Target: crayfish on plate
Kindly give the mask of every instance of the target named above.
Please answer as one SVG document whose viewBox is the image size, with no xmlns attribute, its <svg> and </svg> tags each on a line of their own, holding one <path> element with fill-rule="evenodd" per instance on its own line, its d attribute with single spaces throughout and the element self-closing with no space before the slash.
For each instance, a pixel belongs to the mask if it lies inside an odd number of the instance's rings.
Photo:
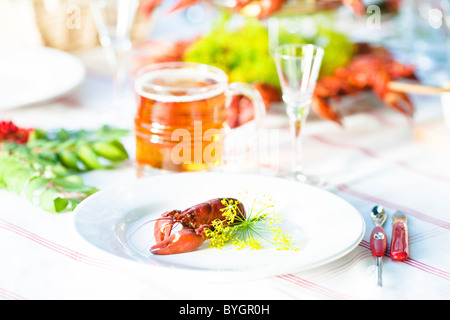
<svg viewBox="0 0 450 320">
<path fill-rule="evenodd" d="M 348 65 L 337 69 L 333 75 L 321 77 L 317 82 L 312 101 L 312 107 L 316 114 L 324 118 L 341 124 L 342 117 L 339 111 L 333 107 L 330 100 L 336 100 L 343 96 L 359 93 L 365 90 L 370 89 L 388 106 L 393 108 L 410 117 L 413 115 L 414 109 L 413 103 L 405 93 L 401 92 L 396 92 L 389 89 L 389 83 L 400 78 L 417 80 L 414 67 L 403 64 L 395 60 L 389 51 L 382 47 L 376 47 L 363 43 L 357 44 L 355 55 Z"/>
<path fill-rule="evenodd" d="M 211 223 L 217 219 L 224 221 L 223 210 L 227 207 L 223 198 L 217 198 L 193 206 L 183 211 L 179 210 L 174 210 L 163 213 L 156 221 L 154 228 L 154 236 L 157 243 L 150 248 L 150 252 L 157 255 L 164 255 L 181 253 L 193 251 L 200 247 L 207 238 L 205 234 L 205 229 L 212 228 Z M 238 214 L 244 219 L 246 214 L 243 204 L 232 198 L 226 198 L 237 204 Z M 182 224 L 182 229 L 172 234 L 172 232 L 176 224 Z"/>
</svg>

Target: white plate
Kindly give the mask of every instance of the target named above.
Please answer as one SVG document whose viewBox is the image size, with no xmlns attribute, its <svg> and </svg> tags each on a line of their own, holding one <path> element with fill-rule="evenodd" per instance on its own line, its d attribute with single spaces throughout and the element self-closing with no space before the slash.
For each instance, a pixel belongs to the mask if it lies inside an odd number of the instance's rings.
<svg viewBox="0 0 450 320">
<path fill-rule="evenodd" d="M 67 94 L 80 85 L 85 76 L 85 67 L 79 59 L 68 53 L 55 49 L 44 47 L 0 47 L 0 110 L 16 108 L 49 101 Z"/>
<path fill-rule="evenodd" d="M 246 279 L 251 279 L 306 270 L 328 263 L 348 253 L 358 245 L 364 235 L 365 225 L 363 218 L 355 208 L 341 198 L 323 190 L 293 181 L 270 177 L 240 174 L 198 173 L 186 173 L 150 177 L 100 191 L 82 202 L 75 210 L 75 225 L 79 234 L 92 245 L 117 256 L 138 261 L 159 269 L 172 272 L 206 272 L 211 274 L 208 278 L 214 281 Z M 271 196 L 278 211 L 283 214 L 282 228 L 295 235 L 296 240 L 301 241 L 300 249 L 296 251 L 281 251 L 269 246 L 259 250 L 244 249 L 239 251 L 233 246 L 220 249 L 210 249 L 206 243 L 194 252 L 162 256 L 154 255 L 149 252 L 149 247 L 154 244 L 153 233 L 153 223 L 147 223 L 166 211 L 176 209 L 184 209 L 207 200 L 219 197 L 231 197 L 240 198 L 247 191 L 246 200 L 262 199 L 263 195 Z"/>
</svg>

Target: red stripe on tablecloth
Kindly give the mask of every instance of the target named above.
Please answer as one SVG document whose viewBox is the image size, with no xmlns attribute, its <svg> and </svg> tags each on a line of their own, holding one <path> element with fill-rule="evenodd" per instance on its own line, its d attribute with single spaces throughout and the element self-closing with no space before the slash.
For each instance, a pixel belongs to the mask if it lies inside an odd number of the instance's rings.
<svg viewBox="0 0 450 320">
<path fill-rule="evenodd" d="M 87 256 L 66 248 L 62 246 L 47 240 L 41 237 L 19 227 L 0 219 L 0 228 L 10 231 L 18 235 L 26 238 L 36 243 L 56 252 L 64 255 L 74 260 L 97 267 L 101 267 L 116 271 L 123 272 L 132 275 L 125 270 L 109 265 L 104 261 L 99 259 L 91 258 Z M 288 281 L 304 287 L 316 292 L 335 299 L 344 299 L 345 297 L 331 290 L 292 275 L 284 275 L 279 277 Z M 0 296 L 2 293 L 0 290 Z"/>
<path fill-rule="evenodd" d="M 348 261 L 343 264 L 331 269 L 324 272 L 318 276 L 313 278 L 315 279 L 314 280 L 333 277 L 350 269 L 356 264 L 360 261 L 370 257 L 372 256 L 372 253 L 367 251 L 361 251 Z"/>
<path fill-rule="evenodd" d="M 324 287 L 317 284 L 301 278 L 296 276 L 292 274 L 285 274 L 287 275 L 283 275 L 277 276 L 277 277 L 289 282 L 300 286 L 310 290 L 314 292 L 328 297 L 334 299 L 338 300 L 342 300 L 351 299 L 347 296 L 339 293 L 330 289 Z"/>
<path fill-rule="evenodd" d="M 408 257 L 406 260 L 401 262 L 431 274 L 435 275 L 444 279 L 448 281 L 450 281 L 450 273 L 431 266 L 417 260 Z M 359 245 L 369 250 L 371 250 L 370 248 L 370 244 L 367 240 L 362 240 Z M 389 257 L 389 248 L 386 252 L 385 256 Z"/>
<path fill-rule="evenodd" d="M 89 263 L 91 264 L 96 262 L 99 263 L 103 261 L 93 258 L 88 257 L 75 251 L 65 248 L 53 242 L 49 241 L 26 230 L 5 221 L 0 220 L 0 227 L 7 230 L 29 239 L 43 246 L 66 256 L 75 260 L 81 261 L 85 263 Z"/>
<path fill-rule="evenodd" d="M 70 258 L 83 263 L 98 267 L 102 267 L 108 269 L 121 272 L 133 276 L 135 276 L 127 271 L 107 264 L 106 262 L 99 259 L 91 258 L 87 256 L 66 248 L 60 245 L 54 243 L 10 223 L 0 220 L 0 227 L 7 230 L 31 240 L 36 243 Z M 349 298 L 331 290 L 308 281 L 297 277 L 293 275 L 284 275 L 279 277 L 295 284 L 300 285 L 313 291 L 335 299 L 346 299 Z"/>
<path fill-rule="evenodd" d="M 415 259 L 407 258 L 403 263 L 407 264 L 414 267 L 432 274 L 448 281 L 450 281 L 450 273 L 433 267 L 416 260 Z"/>
<path fill-rule="evenodd" d="M 375 197 L 352 189 L 348 186 L 344 184 L 339 184 L 334 186 L 338 190 L 369 201 L 388 207 L 405 212 L 410 216 L 414 217 L 423 221 L 437 225 L 446 229 L 450 229 L 450 223 L 436 218 L 431 217 L 417 210 L 407 207 L 395 204 Z"/>
<path fill-rule="evenodd" d="M 450 177 L 443 176 L 414 167 L 407 163 L 403 161 L 382 159 L 380 155 L 366 148 L 360 146 L 342 143 L 340 142 L 332 141 L 321 136 L 316 134 L 311 134 L 307 136 L 310 137 L 317 141 L 321 142 L 325 144 L 340 148 L 357 150 L 369 157 L 377 159 L 381 159 L 395 164 L 402 167 L 419 174 L 435 179 L 447 182 L 450 182 Z"/>
<path fill-rule="evenodd" d="M 26 238 L 40 245 L 74 260 L 85 264 L 106 269 L 128 275 L 141 282 L 152 287 L 153 288 L 165 293 L 170 296 L 175 296 L 175 294 L 156 283 L 138 274 L 133 273 L 123 268 L 111 264 L 104 260 L 90 257 L 67 248 L 43 238 L 24 229 L 5 221 L 0 220 L 0 228 L 10 231 L 18 235 Z"/>
<path fill-rule="evenodd" d="M 10 223 L 0 220 L 0 227 L 27 238 L 41 245 L 75 260 L 98 267 L 101 267 L 135 276 L 125 270 L 109 265 L 105 261 L 87 256 L 54 243 L 14 225 Z M 306 288 L 334 299 L 346 299 L 349 298 L 336 292 L 291 274 L 289 275 L 278 276 L 282 279 Z M 442 278 L 446 280 L 450 280 L 450 274 L 446 272 L 430 266 L 416 260 L 409 258 L 402 263 L 404 263 L 424 271 Z M 377 203 L 387 203 L 371 196 L 365 195 L 350 189 L 349 187 L 341 184 L 338 189 Z M 349 268 L 356 261 L 351 261 L 337 268 L 336 268 L 334 272 L 339 272 L 345 268 Z M 368 242 L 364 240 L 359 244 L 369 250 L 370 250 L 370 246 Z M 424 220 L 428 220 L 426 215 L 416 213 L 415 216 Z M 400 207 L 389 203 L 387 207 Z M 403 211 L 408 212 L 408 208 L 402 208 Z"/>
<path fill-rule="evenodd" d="M 433 229 L 435 230 L 431 230 L 418 234 L 409 235 L 409 243 L 412 244 L 418 242 L 444 234 L 448 232 L 447 230 L 443 229 Z"/>
<path fill-rule="evenodd" d="M 395 124 L 385 117 L 379 113 L 370 109 L 368 111 L 367 109 L 364 113 L 372 117 L 385 126 L 393 127 Z"/>
<path fill-rule="evenodd" d="M 421 220 L 434 224 L 438 226 L 446 229 L 450 229 L 450 223 L 431 217 L 416 210 L 402 206 L 394 204 L 372 196 L 356 191 L 352 189 L 348 186 L 344 184 L 339 184 L 334 187 L 338 190 L 369 201 L 380 204 L 387 207 L 393 208 L 396 210 L 401 210 L 409 215 Z M 418 261 L 409 257 L 407 260 L 403 261 L 404 263 L 421 270 L 437 276 L 442 278 L 446 280 L 450 280 L 450 273 L 433 267 Z M 359 245 L 366 248 L 371 251 L 369 242 L 362 240 Z M 386 253 L 386 256 L 389 256 L 389 248 Z"/>
<path fill-rule="evenodd" d="M 3 288 L 0 288 L 0 298 L 3 298 L 7 300 L 24 300 L 26 299 L 17 294 Z"/>
<path fill-rule="evenodd" d="M 370 250 L 370 246 L 369 242 L 365 240 L 361 240 L 361 242 L 359 244 L 360 246 Z"/>
</svg>

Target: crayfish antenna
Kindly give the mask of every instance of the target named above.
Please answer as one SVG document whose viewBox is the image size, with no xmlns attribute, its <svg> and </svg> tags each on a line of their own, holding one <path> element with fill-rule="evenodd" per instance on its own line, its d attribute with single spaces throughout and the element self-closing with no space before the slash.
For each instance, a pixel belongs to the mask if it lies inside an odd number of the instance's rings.
<svg viewBox="0 0 450 320">
<path fill-rule="evenodd" d="M 131 237 L 143 227 L 149 223 L 155 222 L 156 221 L 162 218 L 157 218 L 159 219 L 152 219 L 145 222 L 133 231 L 125 241 L 125 243 L 127 243 Z"/>
</svg>

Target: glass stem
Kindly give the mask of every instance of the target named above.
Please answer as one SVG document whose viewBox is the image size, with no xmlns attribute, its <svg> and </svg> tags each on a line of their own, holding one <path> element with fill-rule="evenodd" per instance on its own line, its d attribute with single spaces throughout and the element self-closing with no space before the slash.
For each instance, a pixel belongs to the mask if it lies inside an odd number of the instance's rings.
<svg viewBox="0 0 450 320">
<path fill-rule="evenodd" d="M 301 131 L 307 116 L 307 107 L 297 107 L 287 106 L 287 114 L 289 118 L 291 139 L 292 162 L 291 164 L 293 173 L 297 176 L 301 174 L 302 170 L 300 162 L 301 148 L 302 150 Z"/>
<path fill-rule="evenodd" d="M 129 127 L 132 116 L 131 113 L 132 109 L 131 106 L 133 101 L 130 102 L 130 94 L 128 86 L 128 69 L 129 49 L 121 47 L 114 47 L 108 44 L 109 45 L 104 45 L 104 50 L 110 64 L 112 76 L 112 94 L 110 98 L 111 100 L 109 103 L 105 104 L 102 110 L 101 120 L 103 124 L 107 124 L 113 126 L 126 128 Z"/>
<path fill-rule="evenodd" d="M 113 86 L 114 84 L 114 99 L 116 102 L 122 100 L 125 89 L 125 87 L 127 76 L 126 60 L 127 58 L 127 51 L 123 50 L 116 50 L 116 59 L 114 69 Z"/>
</svg>

